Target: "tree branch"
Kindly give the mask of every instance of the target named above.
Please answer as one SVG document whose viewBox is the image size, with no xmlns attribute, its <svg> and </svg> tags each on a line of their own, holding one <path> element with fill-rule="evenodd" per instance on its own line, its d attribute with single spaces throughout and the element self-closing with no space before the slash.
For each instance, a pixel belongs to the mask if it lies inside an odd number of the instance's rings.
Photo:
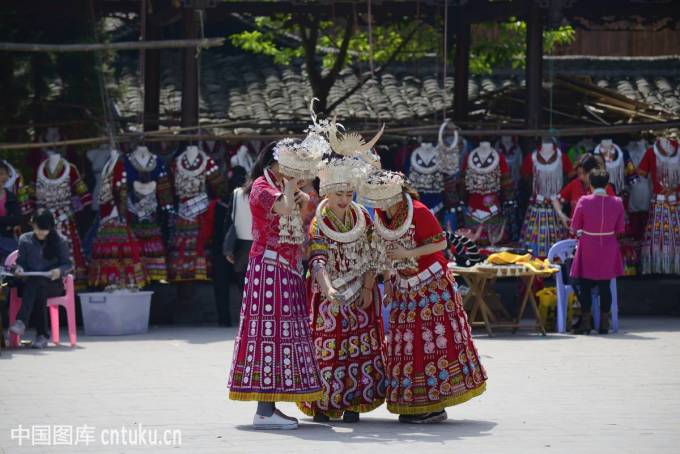
<svg viewBox="0 0 680 454">
<path fill-rule="evenodd" d="M 415 35 L 419 28 L 418 23 L 413 29 L 392 53 L 383 65 L 382 65 L 372 74 L 369 72 L 365 73 L 359 80 L 356 85 L 349 90 L 342 96 L 326 109 L 326 114 L 329 114 L 342 103 L 346 100 L 362 87 L 366 82 L 366 81 L 375 76 L 379 76 L 396 58 L 401 51 L 411 40 Z"/>
<path fill-rule="evenodd" d="M 337 55 L 333 66 L 325 78 L 325 82 L 329 83 L 331 86 L 344 66 L 346 59 L 351 38 L 353 34 L 353 23 L 349 16 L 346 20 L 346 24 L 343 38 L 338 55 Z"/>
</svg>

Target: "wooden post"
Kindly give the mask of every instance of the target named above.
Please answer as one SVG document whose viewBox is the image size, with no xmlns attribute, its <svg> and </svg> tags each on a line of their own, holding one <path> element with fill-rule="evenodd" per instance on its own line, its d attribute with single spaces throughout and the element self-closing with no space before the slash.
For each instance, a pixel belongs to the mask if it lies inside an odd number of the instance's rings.
<svg viewBox="0 0 680 454">
<path fill-rule="evenodd" d="M 161 54 L 159 49 L 143 50 L 145 61 L 144 84 L 144 131 L 150 131 L 158 129 L 160 97 L 160 79 L 161 71 L 160 64 Z M 154 22 L 153 17 L 147 17 L 148 21 L 146 28 L 146 33 L 145 40 L 154 40 L 159 38 L 159 28 Z"/>
<path fill-rule="evenodd" d="M 198 124 L 199 110 L 198 87 L 198 67 L 197 48 L 187 48 L 183 50 L 183 70 L 181 111 L 181 125 L 185 127 L 188 126 L 194 126 Z M 198 26 L 194 9 L 187 8 L 183 11 L 182 20 L 183 30 L 185 39 L 196 39 L 198 35 Z"/>
<path fill-rule="evenodd" d="M 527 128 L 532 129 L 539 129 L 541 125 L 541 106 L 543 49 L 543 13 L 536 1 L 531 1 L 530 4 L 527 19 L 527 48 L 526 75 L 525 73 L 527 96 L 527 102 L 526 106 L 527 110 L 526 117 Z"/>
<path fill-rule="evenodd" d="M 470 54 L 471 38 L 471 24 L 464 19 L 462 8 L 455 9 L 456 19 L 456 46 L 454 60 L 454 74 L 455 78 L 454 87 L 454 119 L 458 121 L 462 121 L 466 119 L 468 111 L 468 95 L 469 73 Z"/>
</svg>

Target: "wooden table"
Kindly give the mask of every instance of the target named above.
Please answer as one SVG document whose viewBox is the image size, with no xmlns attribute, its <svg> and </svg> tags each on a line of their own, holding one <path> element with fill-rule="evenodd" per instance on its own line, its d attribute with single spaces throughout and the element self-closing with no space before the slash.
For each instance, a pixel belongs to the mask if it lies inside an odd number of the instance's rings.
<svg viewBox="0 0 680 454">
<path fill-rule="evenodd" d="M 544 323 L 538 310 L 538 306 L 532 291 L 532 287 L 536 277 L 549 277 L 556 271 L 552 270 L 538 271 L 523 265 L 491 265 L 482 263 L 468 268 L 449 265 L 449 270 L 463 278 L 469 287 L 468 293 L 463 296 L 463 303 L 467 308 L 472 300 L 472 304 L 469 310 L 469 322 L 471 326 L 484 326 L 489 336 L 493 337 L 493 328 L 510 328 L 515 332 L 519 329 L 525 328 L 538 330 L 542 335 L 546 334 Z M 509 278 L 517 277 L 524 283 L 524 289 L 516 316 L 512 317 L 502 305 L 493 304 L 485 299 L 486 292 L 498 278 Z M 531 307 L 536 317 L 536 323 L 532 325 L 522 325 L 521 322 L 527 306 Z M 501 314 L 504 319 L 500 321 L 494 312 Z"/>
</svg>

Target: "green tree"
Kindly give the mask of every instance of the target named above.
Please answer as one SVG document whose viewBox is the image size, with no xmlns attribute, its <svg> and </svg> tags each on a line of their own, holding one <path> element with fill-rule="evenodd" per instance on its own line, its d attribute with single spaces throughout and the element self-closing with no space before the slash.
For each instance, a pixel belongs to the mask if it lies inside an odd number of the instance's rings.
<svg viewBox="0 0 680 454">
<path fill-rule="evenodd" d="M 311 14 L 262 16 L 240 18 L 250 25 L 249 29 L 229 36 L 233 45 L 246 51 L 269 56 L 278 64 L 287 65 L 298 58 L 304 60 L 314 96 L 320 99 L 319 110 L 328 113 L 363 85 L 371 76 L 378 75 L 393 61 L 413 62 L 428 58 L 441 58 L 443 51 L 443 25 L 441 17 L 428 18 L 432 23 L 410 17 L 388 24 L 374 25 L 369 35 L 366 25 L 358 26 L 356 18 L 348 17 L 330 21 Z M 519 69 L 524 67 L 526 44 L 526 22 L 513 20 L 505 23 L 480 25 L 481 33 L 475 33 L 471 51 L 470 71 L 474 74 L 491 74 L 495 68 L 506 68 Z M 345 67 L 351 68 L 359 77 L 359 81 L 345 96 L 328 106 L 328 95 L 340 72 Z M 563 27 L 557 30 L 544 32 L 544 47 L 546 53 L 551 53 L 559 46 L 573 42 L 574 32 L 571 27 Z M 362 71 L 372 59 L 375 68 L 373 72 Z M 455 45 L 448 52 L 450 65 L 453 60 Z"/>
</svg>

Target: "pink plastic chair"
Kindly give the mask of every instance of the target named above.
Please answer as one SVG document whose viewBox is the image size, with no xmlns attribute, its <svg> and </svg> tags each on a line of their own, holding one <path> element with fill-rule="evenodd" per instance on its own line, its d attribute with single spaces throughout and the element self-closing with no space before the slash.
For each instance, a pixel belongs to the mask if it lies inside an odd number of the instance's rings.
<svg viewBox="0 0 680 454">
<path fill-rule="evenodd" d="M 59 297 L 49 298 L 47 302 L 50 313 L 52 342 L 55 344 L 60 344 L 59 313 L 59 306 L 63 306 L 67 312 L 68 331 L 70 344 L 73 348 L 77 342 L 76 329 L 75 300 L 74 279 L 72 274 L 68 274 L 64 280 L 64 286 L 66 291 L 65 296 Z M 22 302 L 18 295 L 17 288 L 11 288 L 10 293 L 9 313 L 10 327 L 15 321 Z M 7 258 L 4 266 L 8 268 L 15 265 L 18 254 L 18 251 L 13 251 Z M 17 347 L 20 342 L 20 337 L 10 332 L 10 347 Z"/>
</svg>

